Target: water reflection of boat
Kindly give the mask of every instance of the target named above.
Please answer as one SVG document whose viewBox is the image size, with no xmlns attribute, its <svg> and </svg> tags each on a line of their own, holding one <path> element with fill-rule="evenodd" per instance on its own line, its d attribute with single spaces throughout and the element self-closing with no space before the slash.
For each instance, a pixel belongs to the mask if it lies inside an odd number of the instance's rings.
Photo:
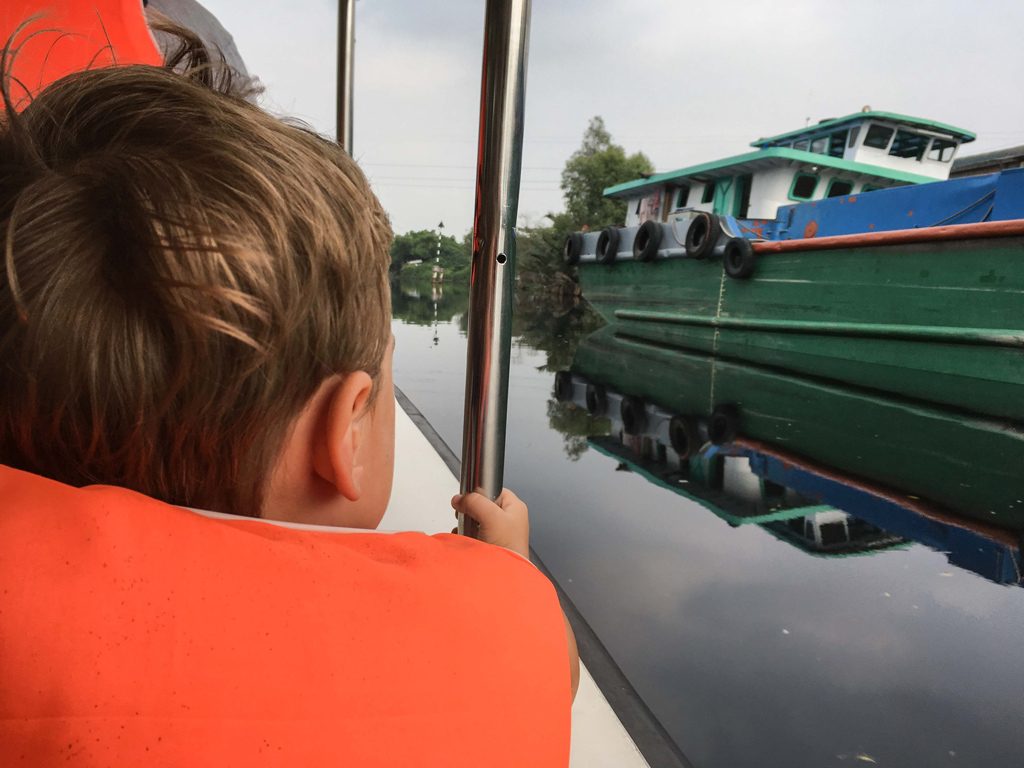
<svg viewBox="0 0 1024 768">
<path fill-rule="evenodd" d="M 906 545 L 906 540 L 826 504 L 822 504 L 752 473 L 745 455 L 716 450 L 681 461 L 646 457 L 637 451 L 637 441 L 620 438 L 622 425 L 612 420 L 612 436 L 591 436 L 588 440 L 589 445 L 601 453 L 619 461 L 620 465 L 644 477 L 649 481 L 696 502 L 733 526 L 758 525 L 784 540 L 811 554 L 834 556 L 861 554 Z M 761 491 L 757 500 L 750 497 L 751 480 Z"/>
<path fill-rule="evenodd" d="M 698 502 L 732 525 L 755 524 L 814 554 L 848 554 L 891 548 L 910 538 L 947 553 L 950 562 L 1002 583 L 1021 583 L 1022 553 L 1020 533 L 1024 527 L 1024 434 L 1010 424 L 862 392 L 794 375 L 637 340 L 605 328 L 581 342 L 570 371 L 558 375 L 558 398 L 607 419 L 606 435 L 589 435 L 587 443 L 655 483 Z"/>
</svg>

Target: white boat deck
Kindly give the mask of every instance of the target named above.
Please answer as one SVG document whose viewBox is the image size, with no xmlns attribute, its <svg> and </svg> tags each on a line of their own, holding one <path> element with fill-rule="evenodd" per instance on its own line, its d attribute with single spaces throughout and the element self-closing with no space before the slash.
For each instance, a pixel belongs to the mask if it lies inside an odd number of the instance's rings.
<svg viewBox="0 0 1024 768">
<path fill-rule="evenodd" d="M 396 444 L 395 479 L 391 502 L 379 528 L 383 530 L 418 530 L 430 533 L 450 531 L 455 521 L 448 499 L 459 491 L 458 481 L 424 435 L 400 406 L 396 407 Z M 581 664 L 580 686 L 573 707 L 572 740 L 570 765 L 576 768 L 644 768 L 648 765 L 585 667 Z"/>
</svg>

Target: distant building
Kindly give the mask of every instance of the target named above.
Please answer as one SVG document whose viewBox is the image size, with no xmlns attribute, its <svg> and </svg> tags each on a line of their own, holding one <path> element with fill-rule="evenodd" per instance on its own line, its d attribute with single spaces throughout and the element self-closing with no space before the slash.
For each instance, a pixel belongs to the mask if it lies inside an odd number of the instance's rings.
<svg viewBox="0 0 1024 768">
<path fill-rule="evenodd" d="M 950 176 L 957 177 L 987 174 L 1010 169 L 1024 167 L 1024 145 L 1017 146 L 986 152 L 955 159 L 952 165 Z"/>
</svg>

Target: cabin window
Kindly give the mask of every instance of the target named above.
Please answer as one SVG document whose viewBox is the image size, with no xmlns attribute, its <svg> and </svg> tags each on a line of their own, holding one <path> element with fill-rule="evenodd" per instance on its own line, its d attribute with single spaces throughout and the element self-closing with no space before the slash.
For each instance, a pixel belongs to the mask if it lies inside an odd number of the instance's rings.
<svg viewBox="0 0 1024 768">
<path fill-rule="evenodd" d="M 861 191 L 862 193 L 866 193 L 878 190 L 885 188 L 883 187 L 871 184 L 864 184 Z"/>
<path fill-rule="evenodd" d="M 808 151 L 809 147 L 809 140 L 805 139 L 801 140 L 795 141 L 793 145 L 794 149 L 805 151 Z"/>
<path fill-rule="evenodd" d="M 739 218 L 745 218 L 748 216 L 751 193 L 752 181 L 752 175 L 746 174 L 735 178 L 736 185 L 733 198 L 734 202 L 734 215 Z"/>
<path fill-rule="evenodd" d="M 826 194 L 828 198 L 848 195 L 852 193 L 853 187 L 853 183 L 849 181 L 833 179 L 829 184 Z"/>
<path fill-rule="evenodd" d="M 679 187 L 677 191 L 675 207 L 678 208 L 683 208 L 687 204 L 690 192 L 690 185 L 684 185 Z"/>
<path fill-rule="evenodd" d="M 846 141 L 848 132 L 844 130 L 839 132 L 832 133 L 829 137 L 829 141 L 828 154 L 833 157 L 842 158 L 845 152 Z"/>
<path fill-rule="evenodd" d="M 847 146 L 851 148 L 855 146 L 859 135 L 859 126 L 855 126 L 849 130 L 849 137 L 848 141 Z"/>
<path fill-rule="evenodd" d="M 789 195 L 790 199 L 801 200 L 806 200 L 811 199 L 816 189 L 819 179 L 817 175 L 804 172 L 800 172 L 795 175 L 794 180 Z"/>
<path fill-rule="evenodd" d="M 896 135 L 889 153 L 890 155 L 905 158 L 911 158 L 920 161 L 924 155 L 925 150 L 930 140 L 928 136 L 900 129 L 896 131 Z"/>
<path fill-rule="evenodd" d="M 935 138 L 932 142 L 927 154 L 929 160 L 944 162 L 948 162 L 952 159 L 957 147 L 957 142 L 945 139 Z"/>
<path fill-rule="evenodd" d="M 635 210 L 635 214 L 638 215 L 640 214 L 641 208 L 643 201 L 643 197 L 637 198 L 637 202 Z"/>
<path fill-rule="evenodd" d="M 705 183 L 701 201 L 704 204 L 713 202 L 715 193 L 715 181 L 712 180 Z"/>
<path fill-rule="evenodd" d="M 810 146 L 810 151 L 819 154 L 825 154 L 827 153 L 829 138 L 824 136 L 812 139 Z"/>
<path fill-rule="evenodd" d="M 872 124 L 867 131 L 864 142 L 864 146 L 880 149 L 886 149 L 888 146 L 894 132 L 893 128 L 880 125 Z"/>
</svg>

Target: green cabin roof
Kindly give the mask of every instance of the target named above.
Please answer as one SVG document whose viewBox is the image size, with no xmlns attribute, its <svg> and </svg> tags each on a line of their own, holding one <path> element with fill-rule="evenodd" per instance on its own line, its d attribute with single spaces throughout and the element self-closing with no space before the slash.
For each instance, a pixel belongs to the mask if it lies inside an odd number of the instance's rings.
<svg viewBox="0 0 1024 768">
<path fill-rule="evenodd" d="M 780 161 L 793 161 L 871 176 L 879 179 L 912 184 L 934 182 L 935 178 L 838 158 L 802 150 L 778 147 L 771 147 L 727 158 L 658 174 L 608 187 L 602 193 L 609 197 L 621 197 L 649 188 L 653 188 L 665 183 L 689 178 L 697 180 L 704 180 L 725 175 L 724 170 L 748 172 L 760 168 L 778 165 Z"/>
<path fill-rule="evenodd" d="M 765 147 L 780 142 L 796 139 L 805 135 L 815 135 L 825 131 L 854 123 L 875 120 L 907 124 L 939 133 L 947 134 L 965 143 L 975 140 L 976 136 L 973 132 L 940 122 L 885 111 L 864 111 L 842 117 L 823 121 L 816 124 L 767 138 L 762 138 L 750 143 L 755 147 Z"/>
</svg>

